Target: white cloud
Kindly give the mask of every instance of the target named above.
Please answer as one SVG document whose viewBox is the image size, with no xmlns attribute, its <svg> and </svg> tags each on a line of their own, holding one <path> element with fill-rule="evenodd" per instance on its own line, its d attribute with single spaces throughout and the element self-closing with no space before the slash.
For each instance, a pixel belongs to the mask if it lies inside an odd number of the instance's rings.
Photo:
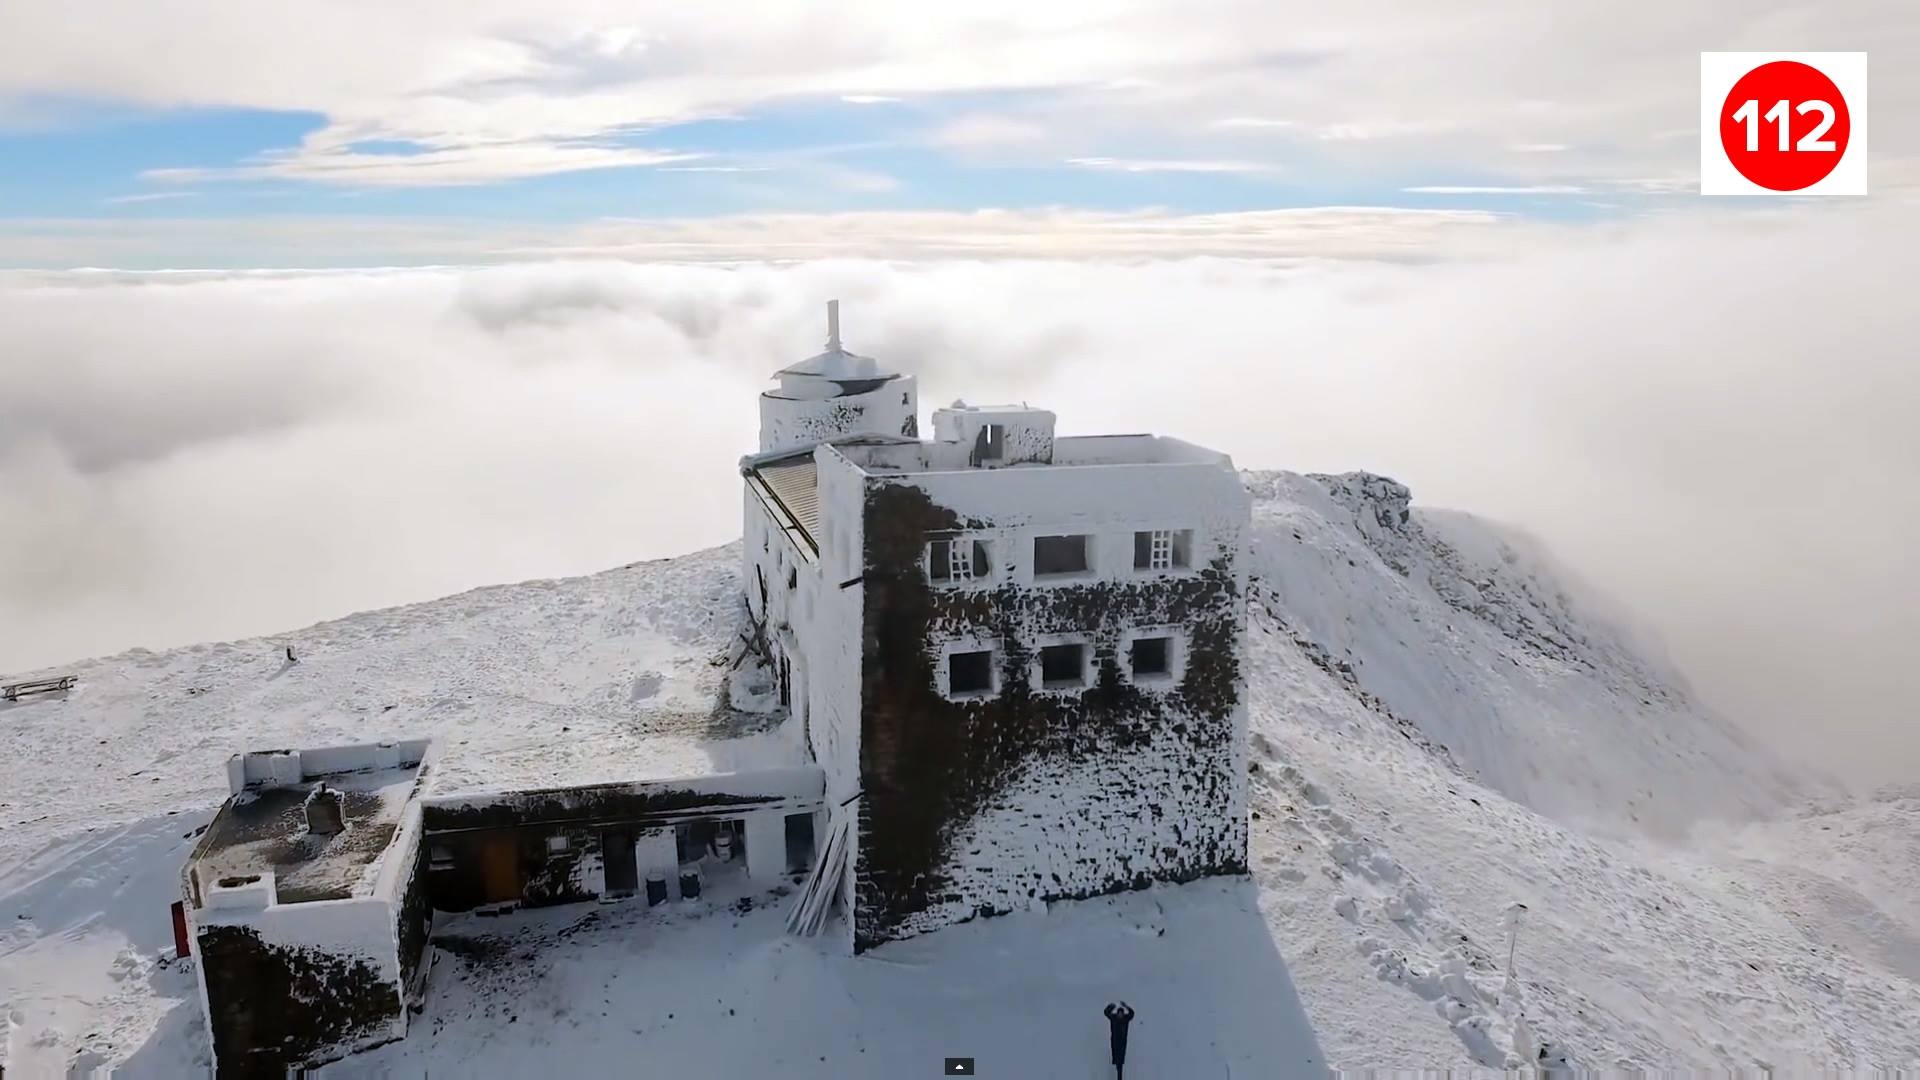
<svg viewBox="0 0 1920 1080">
<path fill-rule="evenodd" d="M 1186 218 L 1066 215 L 1044 244 L 1072 241 L 1081 253 L 1237 250 L 1255 259 L 824 261 L 796 265 L 567 262 L 489 268 L 313 274 L 13 274 L 0 289 L 5 394 L 0 408 L 0 651 L 15 668 L 118 647 L 268 632 L 344 612 L 512 578 L 579 572 L 732 538 L 738 526 L 736 455 L 753 441 L 753 393 L 819 337 L 819 302 L 839 296 L 849 342 L 920 373 L 927 402 L 960 396 L 1033 400 L 1059 409 L 1065 431 L 1160 429 L 1224 447 L 1245 467 L 1374 468 L 1411 483 L 1421 503 L 1464 507 L 1522 523 L 1656 624 L 1707 693 L 1803 757 L 1874 778 L 1920 769 L 1920 735 L 1900 709 L 1916 695 L 1919 506 L 1910 496 L 1920 437 L 1908 414 L 1920 388 L 1908 346 L 1920 329 L 1904 291 L 1920 270 L 1913 205 L 1879 201 L 1725 219 L 1670 219 L 1582 233 L 1451 222 L 1452 238 L 1503 237 L 1504 254 L 1428 243 L 1414 263 L 1275 261 L 1262 256 L 1321 250 L 1304 235 L 1325 226 L 1349 233 L 1372 212 L 1260 219 Z M 1004 254 L 1048 249 L 971 214 L 913 220 L 926 250 Z M 849 229 L 877 236 L 886 218 L 820 218 L 803 253 Z M 765 221 L 768 237 L 796 236 L 793 222 Z M 753 228 L 734 221 L 726 243 L 745 245 Z M 686 222 L 685 246 L 719 237 Z M 1369 225 L 1405 240 L 1400 217 Z"/>
<path fill-rule="evenodd" d="M 1134 173 L 1163 172 L 1218 173 L 1249 173 L 1278 171 L 1278 166 L 1246 161 L 1175 159 L 1143 159 L 1100 157 L 1078 157 L 1068 159 L 1067 164 L 1080 167 Z"/>
<path fill-rule="evenodd" d="M 1654 194 L 1684 194 L 1699 191 L 1699 178 L 1696 173 L 1665 177 L 1630 177 L 1605 180 L 1604 185 L 1622 190 Z"/>
<path fill-rule="evenodd" d="M 1234 116 L 1215 120 L 1209 126 L 1216 129 L 1285 129 L 1297 127 L 1296 121 L 1286 119 L 1263 117 Z"/>
<path fill-rule="evenodd" d="M 155 192 L 131 194 L 105 198 L 101 201 L 108 205 L 125 205 L 174 200 L 198 196 L 196 191 L 172 191 L 170 192 Z"/>
<path fill-rule="evenodd" d="M 1419 135 L 1434 134 L 1437 130 L 1434 125 L 1416 122 L 1386 121 L 1369 122 L 1350 122 L 1330 124 L 1318 129 L 1315 134 L 1319 140 L 1336 142 L 1367 141 Z"/>
<path fill-rule="evenodd" d="M 1687 165 L 1688 140 L 1654 137 L 1694 125 L 1698 51 L 1790 43 L 1794 49 L 1857 48 L 1865 40 L 1886 57 L 1920 49 L 1920 31 L 1905 0 L 1855 0 L 1839 7 L 1709 0 L 1622 10 L 1605 0 L 1477 5 L 1396 0 L 1362 6 L 1217 0 L 1200 3 L 903 5 L 870 0 L 821 8 L 769 0 L 740 0 L 720 19 L 707 7 L 644 0 L 423 0 L 379 7 L 287 0 L 266 20 L 226 0 L 97 0 L 82 20 L 58 0 L 11 0 L 0 45 L 0 116 L 43 111 L 37 102 L 77 99 L 157 107 L 214 106 L 319 112 L 327 126 L 289 156 L 323 158 L 364 139 L 407 139 L 451 154 L 444 165 L 457 175 L 475 168 L 458 155 L 491 147 L 556 147 L 799 100 L 865 101 L 1018 91 L 1075 119 L 1081 130 L 1131 133 L 1146 157 L 1214 157 L 1193 139 L 1230 136 L 1193 117 L 1289 118 L 1331 145 L 1408 142 L 1396 151 L 1438 165 L 1483 165 L 1487 152 L 1516 144 L 1563 143 L 1590 149 L 1600 175 L 1662 175 Z M 1920 77 L 1912 64 L 1875 65 L 1876 154 L 1912 156 L 1911 119 L 1920 115 Z M 494 156 L 488 168 L 594 167 L 607 159 L 534 151 Z M 341 171 L 293 164 L 293 175 L 338 180 Z"/>
<path fill-rule="evenodd" d="M 354 185 L 394 186 L 479 184 L 505 179 L 596 169 L 663 165 L 699 159 L 705 155 L 624 147 L 530 142 L 459 147 L 402 154 L 356 152 L 346 147 L 285 154 L 230 168 L 167 168 L 144 171 L 142 178 L 153 182 L 174 183 L 261 179 L 302 179 Z"/>
<path fill-rule="evenodd" d="M 869 94 L 842 94 L 839 100 L 852 104 L 873 104 L 896 103 L 903 100 L 896 96 Z"/>
<path fill-rule="evenodd" d="M 1467 195 L 1571 195 L 1586 194 L 1588 189 L 1580 186 L 1543 184 L 1522 186 L 1463 186 L 1441 185 L 1418 186 L 1403 188 L 1404 192 L 1416 194 Z"/>
<path fill-rule="evenodd" d="M 886 259 L 1139 257 L 1203 255 L 1273 259 L 1422 259 L 1499 250 L 1552 227 L 1523 224 L 1498 213 L 1476 210 L 1417 210 L 1375 207 L 1321 207 L 1192 215 L 1155 211 L 1105 212 L 1068 209 L 755 214 L 683 219 L 609 219 L 576 225 L 530 226 L 488 221 L 403 221 L 328 218 L 152 219 L 135 221 L 0 219 L 0 267 L 108 267 L 193 268 L 498 262 L 506 259 L 580 257 L 721 261 L 866 257 Z"/>
<path fill-rule="evenodd" d="M 1516 153 L 1535 154 L 1544 154 L 1561 153 L 1571 149 L 1567 144 L 1559 143 L 1520 143 L 1512 145 L 1510 149 Z"/>
<path fill-rule="evenodd" d="M 986 113 L 968 113 L 944 124 L 932 135 L 932 141 L 939 146 L 966 151 L 1031 146 L 1047 142 L 1049 135 L 1047 128 L 1033 121 L 1011 116 Z"/>
</svg>

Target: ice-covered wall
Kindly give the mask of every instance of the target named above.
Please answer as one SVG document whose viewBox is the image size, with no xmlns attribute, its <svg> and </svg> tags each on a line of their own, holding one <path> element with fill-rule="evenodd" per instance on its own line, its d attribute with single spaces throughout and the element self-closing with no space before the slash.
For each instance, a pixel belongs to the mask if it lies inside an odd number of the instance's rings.
<svg viewBox="0 0 1920 1080">
<path fill-rule="evenodd" d="M 816 452 L 822 527 L 822 585 L 809 608 L 805 634 L 799 634 L 809 672 L 809 707 L 807 731 L 810 749 L 826 774 L 826 798 L 832 806 L 854 795 L 860 788 L 858 748 L 861 693 L 862 623 L 865 594 L 863 572 L 865 476 L 832 446 L 824 446 Z"/>
<path fill-rule="evenodd" d="M 860 762 L 863 663 L 865 500 L 866 476 L 833 447 L 825 445 L 816 451 L 823 538 L 823 584 L 812 613 L 812 632 L 804 638 L 810 696 L 807 730 L 810 750 L 826 775 L 825 804 L 815 823 L 816 844 L 824 850 L 835 813 L 852 813 L 836 810 L 858 796 L 862 789 Z M 851 910 L 859 836 L 850 832 L 844 877 L 838 886 L 843 900 Z M 843 920 L 847 947 L 853 946 L 851 920 Z"/>
<path fill-rule="evenodd" d="M 874 380 L 879 385 L 868 388 L 862 383 L 849 382 L 837 396 L 816 399 L 784 396 L 774 390 L 760 395 L 760 451 L 765 452 L 800 448 L 840 436 L 854 434 L 917 436 L 917 395 L 913 376 L 898 376 Z"/>
<path fill-rule="evenodd" d="M 815 448 L 818 552 L 805 550 L 771 520 L 764 504 L 750 489 L 744 493 L 743 580 L 749 614 L 757 626 L 775 676 L 788 680 L 788 706 L 800 722 L 808 753 L 825 773 L 827 807 L 837 806 L 861 790 L 858 759 L 864 589 L 862 585 L 864 474 L 831 444 Z M 825 809 L 816 817 L 815 836 L 823 844 L 829 825 Z"/>
<path fill-rule="evenodd" d="M 256 751 L 233 755 L 228 762 L 229 793 L 238 794 L 248 786 L 292 785 L 303 781 L 332 775 L 415 766 L 424 763 L 431 751 L 431 741 L 426 738 L 308 749 Z"/>
<path fill-rule="evenodd" d="M 968 466 L 990 467 L 1028 463 L 1045 463 L 1053 461 L 1056 416 L 1050 411 L 1023 406 L 980 407 L 958 404 L 935 410 L 932 416 L 935 442 L 956 445 L 966 450 Z"/>
<path fill-rule="evenodd" d="M 1242 701 L 1248 496 L 1223 455 L 1186 462 L 1071 468 L 977 470 L 869 478 L 866 488 L 860 830 L 855 928 L 857 948 L 1043 900 L 1080 897 L 1156 882 L 1246 869 L 1245 714 Z M 930 540 L 985 540 L 992 564 L 983 581 L 933 583 L 925 565 Z M 1035 671 L 1042 646 L 1077 641 L 1089 649 L 1088 685 L 1070 690 L 1041 687 Z M 1034 573 L 1034 536 L 1087 535 L 1092 565 L 1083 573 L 1043 578 Z M 992 647 L 997 688 L 988 696 L 955 698 L 946 693 L 950 652 Z M 1127 643 L 1144 632 L 1178 641 L 1175 671 L 1163 681 L 1136 681 L 1127 670 Z M 1135 569 L 1135 531 L 1191 530 L 1185 568 Z"/>
<path fill-rule="evenodd" d="M 290 1065 L 321 1062 L 405 1036 L 407 1028 L 406 980 L 414 965 L 402 961 L 397 905 L 385 899 L 366 898 L 256 907 L 218 907 L 210 893 L 208 906 L 191 913 L 199 976 L 208 1017 L 216 1077 L 283 1077 Z"/>
</svg>

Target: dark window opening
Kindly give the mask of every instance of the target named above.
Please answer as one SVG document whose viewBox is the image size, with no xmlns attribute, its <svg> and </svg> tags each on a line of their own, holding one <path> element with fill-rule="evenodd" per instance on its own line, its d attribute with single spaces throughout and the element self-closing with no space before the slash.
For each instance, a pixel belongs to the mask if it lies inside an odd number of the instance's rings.
<svg viewBox="0 0 1920 1080">
<path fill-rule="evenodd" d="M 794 589 L 797 585 L 797 566 L 789 567 L 788 576 L 788 585 L 789 589 Z"/>
<path fill-rule="evenodd" d="M 602 842 L 604 882 L 607 894 L 611 896 L 631 895 L 638 891 L 639 883 L 637 856 L 633 834 L 626 830 L 610 830 L 602 833 Z"/>
<path fill-rule="evenodd" d="M 676 844 L 678 861 L 683 865 L 708 860 L 725 863 L 741 859 L 745 853 L 744 829 L 739 819 L 698 819 L 676 825 Z"/>
<path fill-rule="evenodd" d="M 1137 678 L 1163 678 L 1171 675 L 1171 639 L 1164 637 L 1135 639 L 1131 644 L 1130 653 L 1132 674 Z"/>
<path fill-rule="evenodd" d="M 983 540 L 936 540 L 930 544 L 928 566 L 931 580 L 949 582 L 982 579 L 989 575 L 988 547 Z"/>
<path fill-rule="evenodd" d="M 1049 688 L 1085 686 L 1086 666 L 1086 645 L 1081 643 L 1044 646 L 1041 650 L 1041 673 L 1043 686 Z"/>
<path fill-rule="evenodd" d="M 808 871 L 813 863 L 815 842 L 813 814 L 809 813 L 788 814 L 785 819 L 785 839 L 788 871 L 795 873 Z"/>
<path fill-rule="evenodd" d="M 993 689 L 993 654 L 991 650 L 957 652 L 949 655 L 949 692 L 954 695 L 971 694 L 990 694 Z"/>
<path fill-rule="evenodd" d="M 1034 538 L 1034 572 L 1036 576 L 1077 573 L 1089 570 L 1086 535 L 1069 536 L 1040 536 Z"/>
<path fill-rule="evenodd" d="M 1003 460 L 1005 455 L 1005 430 L 1002 424 L 987 424 L 984 429 L 984 436 L 981 446 L 981 459 L 994 461 Z"/>
<path fill-rule="evenodd" d="M 1134 532 L 1134 568 L 1145 570 L 1159 570 L 1190 567 L 1191 563 L 1192 530 L 1149 530 Z"/>
</svg>

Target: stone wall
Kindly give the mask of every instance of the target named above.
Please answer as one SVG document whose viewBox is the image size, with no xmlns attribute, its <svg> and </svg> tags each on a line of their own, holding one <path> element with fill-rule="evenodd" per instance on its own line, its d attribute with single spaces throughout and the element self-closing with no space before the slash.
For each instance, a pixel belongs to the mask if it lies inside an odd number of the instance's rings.
<svg viewBox="0 0 1920 1080">
<path fill-rule="evenodd" d="M 962 921 L 1049 901 L 1247 870 L 1241 652 L 1245 626 L 1244 572 L 1237 564 L 1248 512 L 1244 493 L 1230 469 L 1201 468 L 1185 475 L 1144 472 L 1129 501 L 1125 470 L 1099 470 L 1112 493 L 1063 473 L 950 473 L 957 510 L 936 500 L 939 481 L 876 481 L 867 494 L 860 835 L 856 874 L 855 949 Z M 1209 539 L 1206 561 L 1174 575 L 1090 574 L 1085 580 L 1037 583 L 1015 563 L 984 588 L 943 589 L 929 583 L 922 562 L 930 538 L 988 532 L 1009 546 L 1062 520 L 1058 531 L 1106 532 L 1108 547 L 1131 544 L 1129 515 L 1144 511 L 1193 521 Z M 999 690 L 987 700 L 952 700 L 942 693 L 942 641 L 987 639 L 998 643 Z M 1128 633 L 1140 627 L 1176 627 L 1185 643 L 1179 678 L 1163 686 L 1136 685 L 1122 668 Z M 1029 675 L 1040 644 L 1056 634 L 1083 635 L 1092 645 L 1091 685 L 1068 693 L 1036 687 Z M 1014 511 L 1004 517 L 988 516 L 996 494 Z"/>
<path fill-rule="evenodd" d="M 368 899 L 274 906 L 256 913 L 218 920 L 205 916 L 196 926 L 195 942 L 209 1017 L 216 1076 L 223 1078 L 284 1077 L 288 1066 L 323 1062 L 404 1036 L 407 1028 L 401 965 L 397 949 L 394 906 L 382 900 Z"/>
<path fill-rule="evenodd" d="M 905 376 L 882 381 L 876 388 L 825 399 L 793 399 L 770 393 L 761 395 L 761 452 L 804 447 L 848 434 L 917 435 L 917 397 L 913 377 Z"/>
</svg>

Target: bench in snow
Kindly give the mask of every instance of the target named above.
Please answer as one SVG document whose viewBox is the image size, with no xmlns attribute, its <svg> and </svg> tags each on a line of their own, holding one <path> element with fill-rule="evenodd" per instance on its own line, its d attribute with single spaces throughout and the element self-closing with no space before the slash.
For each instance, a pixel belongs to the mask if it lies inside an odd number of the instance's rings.
<svg viewBox="0 0 1920 1080">
<path fill-rule="evenodd" d="M 35 694 L 63 691 L 73 688 L 77 681 L 77 676 L 67 675 L 54 678 L 25 681 L 0 685 L 0 699 L 16 701 L 23 697 Z"/>
</svg>

